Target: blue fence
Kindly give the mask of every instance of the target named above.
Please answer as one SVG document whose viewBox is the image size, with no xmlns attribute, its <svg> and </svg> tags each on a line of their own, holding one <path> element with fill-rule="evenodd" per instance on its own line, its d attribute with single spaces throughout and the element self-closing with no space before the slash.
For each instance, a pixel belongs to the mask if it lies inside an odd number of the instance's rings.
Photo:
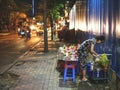
<svg viewBox="0 0 120 90">
<path fill-rule="evenodd" d="M 86 33 L 86 37 L 89 38 L 93 37 L 97 34 L 94 33 L 100 34 L 98 35 L 104 34 L 106 37 L 106 41 L 105 43 L 100 45 L 101 46 L 96 45 L 95 50 L 99 53 L 105 53 L 103 52 L 107 53 L 112 54 L 111 64 L 111 68 L 116 72 L 119 77 L 120 75 L 120 29 L 119 31 L 120 27 L 120 0 L 87 0 L 87 11 L 86 9 L 87 13 L 87 19 L 88 27 L 90 27 L 89 25 L 94 22 L 94 23 L 98 22 L 95 27 L 99 28 L 99 30 L 97 31 L 93 30 L 87 31 L 90 33 Z"/>
</svg>

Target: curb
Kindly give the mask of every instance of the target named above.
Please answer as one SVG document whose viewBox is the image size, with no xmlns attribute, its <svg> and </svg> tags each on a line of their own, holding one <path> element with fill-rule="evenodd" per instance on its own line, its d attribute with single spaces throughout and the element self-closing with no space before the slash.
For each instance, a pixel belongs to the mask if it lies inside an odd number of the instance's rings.
<svg viewBox="0 0 120 90">
<path fill-rule="evenodd" d="M 13 63 L 3 67 L 4 68 L 0 69 L 0 75 L 4 74 L 6 72 L 14 66 L 17 62 L 21 62 L 20 58 L 21 59 L 22 58 L 26 55 L 38 45 L 43 42 L 43 39 L 39 41 L 30 47 L 30 49 L 28 50 L 16 59 Z M 53 53 L 50 51 L 48 52 L 46 53 Z M 54 40 L 55 44 L 56 46 L 56 42 Z M 48 40 L 48 42 L 49 42 L 49 41 Z M 56 48 L 56 47 L 55 46 L 55 48 Z M 36 49 L 36 51 L 37 51 L 37 50 Z M 42 51 L 41 50 L 41 52 L 42 52 Z M 24 60 L 23 59 L 23 61 L 24 61 Z"/>
</svg>

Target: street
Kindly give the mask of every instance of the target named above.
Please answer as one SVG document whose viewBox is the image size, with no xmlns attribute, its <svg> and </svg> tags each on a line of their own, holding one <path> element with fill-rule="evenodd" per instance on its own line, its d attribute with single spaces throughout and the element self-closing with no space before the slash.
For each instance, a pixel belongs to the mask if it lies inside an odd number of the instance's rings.
<svg viewBox="0 0 120 90">
<path fill-rule="evenodd" d="M 32 47 L 34 45 L 41 40 L 41 38 L 36 36 L 32 36 L 30 40 L 26 40 L 26 38 L 22 38 L 15 33 L 13 34 L 6 34 L 0 35 L 0 69 L 3 67 L 8 65 L 12 63 L 19 57 Z"/>
</svg>

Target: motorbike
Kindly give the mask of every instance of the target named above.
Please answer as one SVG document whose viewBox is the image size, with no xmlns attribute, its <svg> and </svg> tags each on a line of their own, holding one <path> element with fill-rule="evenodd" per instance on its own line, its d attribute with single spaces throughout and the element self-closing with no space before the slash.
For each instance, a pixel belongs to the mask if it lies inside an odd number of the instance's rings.
<svg viewBox="0 0 120 90">
<path fill-rule="evenodd" d="M 28 30 L 26 30 L 26 39 L 30 39 L 31 37 L 30 31 Z"/>
<path fill-rule="evenodd" d="M 23 30 L 22 29 L 21 34 L 22 38 L 25 37 L 25 31 Z"/>
</svg>

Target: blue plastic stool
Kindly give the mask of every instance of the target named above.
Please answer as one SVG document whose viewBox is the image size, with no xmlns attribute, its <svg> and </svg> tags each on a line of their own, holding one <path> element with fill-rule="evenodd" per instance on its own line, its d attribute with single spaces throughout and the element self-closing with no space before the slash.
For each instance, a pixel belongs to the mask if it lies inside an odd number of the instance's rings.
<svg viewBox="0 0 120 90">
<path fill-rule="evenodd" d="M 91 73 L 91 63 L 87 63 L 87 75 L 90 71 Z"/>
<path fill-rule="evenodd" d="M 70 78 L 71 80 L 72 78 L 73 82 L 77 81 L 75 79 L 75 62 L 73 61 L 65 61 L 64 74 L 64 81 L 65 81 Z M 68 72 L 69 71 L 71 72 Z"/>
<path fill-rule="evenodd" d="M 76 69 L 75 74 L 78 75 L 80 74 L 80 65 L 79 61 L 76 61 L 76 66 L 75 71 Z"/>
</svg>

